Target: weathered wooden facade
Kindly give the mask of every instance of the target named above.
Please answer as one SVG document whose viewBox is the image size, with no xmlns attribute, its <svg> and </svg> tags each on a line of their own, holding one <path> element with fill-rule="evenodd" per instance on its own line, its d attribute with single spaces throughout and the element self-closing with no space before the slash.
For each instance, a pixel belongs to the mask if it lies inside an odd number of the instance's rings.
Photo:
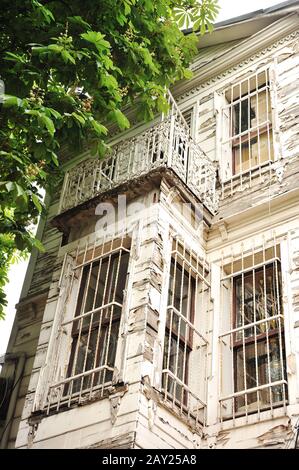
<svg viewBox="0 0 299 470">
<path fill-rule="evenodd" d="M 18 307 L 2 374 L 12 391 L 2 416 L 2 447 L 17 448 L 282 448 L 293 447 L 299 416 L 299 208 L 299 1 L 289 1 L 276 7 L 217 25 L 214 32 L 199 39 L 199 54 L 193 64 L 194 78 L 176 85 L 172 91 L 170 113 L 151 123 L 133 126 L 128 132 L 113 137 L 111 154 L 103 161 L 91 159 L 87 151 L 68 160 L 61 194 L 50 201 L 47 219 L 41 221 L 39 231 L 47 253 L 32 256 Z"/>
</svg>

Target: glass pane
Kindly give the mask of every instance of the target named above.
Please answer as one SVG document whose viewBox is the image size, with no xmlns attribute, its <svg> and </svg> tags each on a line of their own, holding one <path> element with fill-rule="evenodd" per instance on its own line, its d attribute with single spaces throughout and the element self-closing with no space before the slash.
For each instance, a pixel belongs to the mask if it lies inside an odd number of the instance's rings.
<svg viewBox="0 0 299 470">
<path fill-rule="evenodd" d="M 252 107 L 251 98 L 247 97 L 242 99 L 241 101 L 233 105 L 234 127 L 234 135 L 238 135 L 250 129 L 252 125 L 252 121 L 256 116 L 254 109 Z"/>
<path fill-rule="evenodd" d="M 253 79 L 246 93 L 240 87 L 240 96 L 236 97 L 231 109 L 233 125 L 232 128 L 232 152 L 233 174 L 235 175 L 260 165 L 272 159 L 273 155 L 273 144 L 272 127 L 271 122 L 272 118 L 271 113 L 270 92 L 266 72 L 258 76 L 257 80 Z"/>
<path fill-rule="evenodd" d="M 281 301 L 280 286 L 281 282 L 279 269 L 274 265 L 266 266 L 260 269 L 244 274 L 242 281 L 242 276 L 235 278 L 234 282 L 235 298 L 235 327 L 237 328 L 275 316 L 279 314 Z M 276 319 L 261 323 L 256 326 L 256 333 L 259 334 L 265 333 L 267 329 L 274 329 L 278 327 L 278 321 Z M 251 337 L 254 333 L 254 328 L 246 328 L 244 331 L 245 338 Z M 242 332 L 238 332 L 236 336 L 236 340 L 242 340 Z"/>
<path fill-rule="evenodd" d="M 170 278 L 168 298 L 168 305 L 172 305 L 185 317 L 190 321 L 192 318 L 192 293 L 194 289 L 194 280 L 191 274 L 181 268 L 179 264 L 172 261 L 171 265 Z"/>
<path fill-rule="evenodd" d="M 267 353 L 267 339 L 262 340 L 255 343 L 248 344 L 235 348 L 235 392 L 242 391 L 279 381 L 283 379 L 283 374 L 282 365 L 284 362 L 284 357 L 280 358 L 280 348 L 278 335 L 269 338 L 269 357 Z M 257 392 L 252 392 L 247 394 L 247 405 L 250 405 L 251 410 L 259 408 L 257 402 L 259 400 L 260 409 L 271 403 L 270 392 L 272 395 L 272 403 L 282 402 L 283 398 L 283 385 L 278 385 L 271 388 L 267 387 Z M 236 399 L 237 410 L 245 406 L 245 395 Z M 244 351 L 245 353 L 245 362 L 244 359 Z M 256 348 L 257 356 L 255 353 Z"/>
<path fill-rule="evenodd" d="M 74 372 L 70 370 L 69 376 L 76 375 L 104 365 L 111 367 L 113 367 L 115 361 L 119 327 L 119 321 L 112 323 L 109 333 L 109 325 L 102 327 L 99 333 L 98 329 L 91 330 L 89 340 L 88 337 L 88 332 L 81 335 L 78 346 L 78 337 L 73 340 L 71 357 L 75 358 L 76 349 L 78 348 L 76 364 Z M 73 382 L 72 392 L 74 393 L 80 390 L 82 383 L 82 390 L 89 388 L 91 385 L 95 386 L 111 380 L 113 372 L 111 371 L 100 371 L 75 380 Z"/>
<path fill-rule="evenodd" d="M 253 273 L 250 273 L 242 277 L 238 277 L 235 281 L 236 323 L 237 328 L 247 325 L 252 324 L 255 320 L 254 295 L 253 296 L 254 282 L 254 278 Z M 252 328 L 244 328 L 244 334 L 245 338 L 252 336 L 254 333 Z M 237 333 L 237 340 L 243 340 L 243 332 L 241 331 Z"/>
<path fill-rule="evenodd" d="M 164 348 L 163 369 L 167 369 L 171 372 L 183 383 L 187 384 L 188 366 L 189 354 L 187 349 L 185 353 L 185 345 L 181 340 L 178 345 L 177 339 L 172 336 L 169 344 L 169 335 L 167 334 L 165 338 Z M 173 396 L 179 400 L 183 400 L 183 387 L 171 377 L 167 376 L 163 374 L 162 387 L 165 388 L 167 383 L 167 391 Z"/>
</svg>

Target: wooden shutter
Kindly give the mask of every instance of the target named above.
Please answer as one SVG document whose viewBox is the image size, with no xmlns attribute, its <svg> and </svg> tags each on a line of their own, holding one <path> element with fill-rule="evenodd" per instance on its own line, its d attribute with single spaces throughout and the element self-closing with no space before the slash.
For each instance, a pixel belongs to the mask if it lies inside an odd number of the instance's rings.
<svg viewBox="0 0 299 470">
<path fill-rule="evenodd" d="M 192 135 L 193 117 L 193 107 L 185 110 L 182 114 L 189 128 L 190 132 L 191 136 Z"/>
<path fill-rule="evenodd" d="M 220 178 L 222 182 L 228 179 L 232 176 L 232 153 L 231 144 L 228 140 L 230 136 L 230 110 L 227 106 L 228 102 L 226 98 L 224 93 L 221 94 L 215 93 L 214 98 L 216 118 L 216 138 L 217 146 L 216 151 L 220 169 Z"/>
</svg>

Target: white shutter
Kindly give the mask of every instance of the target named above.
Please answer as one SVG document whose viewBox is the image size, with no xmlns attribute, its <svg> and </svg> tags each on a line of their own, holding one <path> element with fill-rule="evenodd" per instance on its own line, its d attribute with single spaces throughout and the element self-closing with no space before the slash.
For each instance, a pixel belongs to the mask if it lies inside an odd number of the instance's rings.
<svg viewBox="0 0 299 470">
<path fill-rule="evenodd" d="M 189 127 L 191 134 L 192 129 L 192 125 L 193 111 L 193 107 L 188 109 L 183 112 L 182 113 L 183 116 L 185 120 Z"/>
<path fill-rule="evenodd" d="M 231 336 L 229 335 L 220 338 L 220 378 L 220 392 L 221 396 L 227 396 L 234 392 L 233 349 Z M 230 330 L 233 326 L 231 323 L 231 295 L 232 295 L 230 282 L 226 282 L 221 285 L 222 293 L 222 303 L 220 323 L 221 333 Z M 227 413 L 228 415 L 232 413 L 232 400 L 228 400 L 225 404 L 225 410 L 221 410 L 223 414 Z"/>
<path fill-rule="evenodd" d="M 220 93 L 215 92 L 214 97 L 214 103 L 216 118 L 216 158 L 219 162 L 220 172 L 220 178 L 222 182 L 228 179 L 232 176 L 232 155 L 231 144 L 228 140 L 230 136 L 230 111 L 228 107 L 227 108 L 228 102 L 224 93 L 218 94 Z"/>
<path fill-rule="evenodd" d="M 207 368 L 206 359 L 206 347 L 203 346 L 199 348 L 194 348 L 189 355 L 189 362 L 188 366 L 189 370 L 188 382 L 188 386 L 194 394 L 204 402 L 206 401 L 206 366 Z M 198 404 L 193 400 L 194 408 Z"/>
<path fill-rule="evenodd" d="M 51 328 L 51 332 L 46 355 L 44 362 L 41 368 L 34 400 L 33 409 L 34 410 L 43 408 L 46 402 L 49 384 L 59 377 L 60 378 L 63 371 L 68 360 L 69 344 L 71 340 L 71 332 L 69 327 L 62 330 L 60 326 L 62 322 L 67 320 L 73 316 L 73 311 L 70 304 L 74 301 L 79 282 L 74 278 L 72 280 L 72 271 L 74 267 L 74 258 L 66 253 L 64 259 L 58 284 L 53 282 L 50 291 L 54 287 L 59 289 L 59 294 L 56 301 L 55 312 Z M 54 302 L 50 302 L 46 306 L 44 317 L 52 313 Z"/>
</svg>

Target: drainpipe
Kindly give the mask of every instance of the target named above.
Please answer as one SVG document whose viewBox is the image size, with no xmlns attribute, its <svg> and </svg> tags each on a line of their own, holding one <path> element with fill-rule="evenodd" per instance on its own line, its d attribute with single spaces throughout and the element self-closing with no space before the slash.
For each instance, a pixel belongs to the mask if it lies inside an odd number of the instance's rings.
<svg viewBox="0 0 299 470">
<path fill-rule="evenodd" d="M 15 410 L 17 400 L 21 381 L 24 373 L 26 358 L 26 353 L 7 353 L 4 357 L 4 364 L 7 364 L 9 362 L 14 362 L 16 366 L 14 384 L 13 382 L 11 396 L 6 418 L 2 434 L 0 437 L 0 449 L 6 449 L 8 443 Z"/>
</svg>

